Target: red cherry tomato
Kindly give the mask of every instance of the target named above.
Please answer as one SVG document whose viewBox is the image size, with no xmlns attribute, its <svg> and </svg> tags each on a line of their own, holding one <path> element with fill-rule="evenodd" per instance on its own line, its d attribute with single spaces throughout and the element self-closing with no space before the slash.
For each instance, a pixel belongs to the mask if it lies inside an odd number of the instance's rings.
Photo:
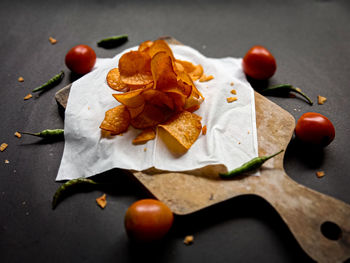
<svg viewBox="0 0 350 263">
<path fill-rule="evenodd" d="M 324 147 L 331 143 L 334 139 L 335 135 L 335 129 L 332 123 L 328 118 L 321 114 L 312 112 L 309 112 L 302 115 L 297 122 L 295 130 L 295 134 L 297 138 L 306 143 L 307 143 Z"/>
<path fill-rule="evenodd" d="M 172 225 L 173 221 L 173 214 L 171 210 L 163 203 L 157 200 L 151 199 L 143 199 L 132 204 L 128 209 L 125 216 L 125 225 L 126 231 L 129 237 L 135 240 L 145 242 L 158 240 L 165 236 L 170 229 Z"/>
<path fill-rule="evenodd" d="M 93 49 L 90 47 L 86 45 L 77 45 L 68 51 L 65 58 L 65 62 L 68 68 L 72 71 L 78 74 L 85 74 L 91 71 L 96 61 L 96 55 Z"/>
<path fill-rule="evenodd" d="M 273 76 L 275 72 L 277 67 L 275 59 L 271 53 L 265 48 L 261 46 L 253 46 L 247 53 L 244 57 L 242 64 L 245 74 L 249 76 L 254 79 L 261 80 L 267 79 Z"/>
</svg>

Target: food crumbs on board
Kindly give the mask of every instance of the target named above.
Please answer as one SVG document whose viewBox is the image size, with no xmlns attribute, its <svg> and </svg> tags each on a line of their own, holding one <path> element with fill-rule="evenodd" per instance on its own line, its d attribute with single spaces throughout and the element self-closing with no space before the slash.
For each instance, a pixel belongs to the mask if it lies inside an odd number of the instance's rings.
<svg viewBox="0 0 350 263">
<path fill-rule="evenodd" d="M 98 204 L 102 209 L 106 207 L 107 203 L 106 198 L 106 194 L 104 194 L 101 196 L 102 197 L 96 198 L 97 205 Z"/>
<path fill-rule="evenodd" d="M 200 77 L 199 82 L 206 82 L 211 80 L 215 78 L 211 75 L 206 75 L 204 74 Z"/>
<path fill-rule="evenodd" d="M 235 89 L 233 89 L 231 90 L 231 94 L 232 94 L 236 95 L 237 93 Z"/>
<path fill-rule="evenodd" d="M 18 132 L 16 131 L 14 134 L 14 136 L 18 137 L 16 138 L 21 138 L 23 136 Z"/>
<path fill-rule="evenodd" d="M 29 94 L 25 96 L 24 99 L 24 100 L 28 100 L 28 99 L 32 98 L 32 94 Z"/>
<path fill-rule="evenodd" d="M 51 44 L 56 44 L 57 42 L 57 40 L 52 37 L 49 37 L 49 40 Z"/>
<path fill-rule="evenodd" d="M 3 152 L 8 146 L 8 144 L 6 143 L 2 143 L 0 147 L 0 151 Z"/>
<path fill-rule="evenodd" d="M 23 77 L 19 77 L 18 80 L 18 82 L 24 82 L 24 78 Z"/>
<path fill-rule="evenodd" d="M 206 135 L 207 131 L 207 127 L 205 124 L 202 128 L 202 135 Z"/>
<path fill-rule="evenodd" d="M 185 237 L 184 242 L 185 245 L 189 245 L 193 244 L 194 240 L 194 237 L 191 235 L 189 235 Z"/>
<path fill-rule="evenodd" d="M 230 85 L 233 86 L 234 86 L 234 82 L 231 82 Z"/>
<path fill-rule="evenodd" d="M 317 177 L 320 178 L 324 177 L 325 176 L 325 172 L 323 171 L 317 171 L 316 174 Z"/>
<path fill-rule="evenodd" d="M 10 163 L 9 160 L 6 159 L 4 162 L 5 164 L 9 164 Z"/>
<path fill-rule="evenodd" d="M 237 97 L 228 97 L 227 100 L 228 103 L 231 103 L 237 100 Z"/>
<path fill-rule="evenodd" d="M 317 99 L 318 97 L 318 103 L 319 105 L 323 105 L 327 100 L 327 98 L 322 96 L 318 95 Z"/>
</svg>

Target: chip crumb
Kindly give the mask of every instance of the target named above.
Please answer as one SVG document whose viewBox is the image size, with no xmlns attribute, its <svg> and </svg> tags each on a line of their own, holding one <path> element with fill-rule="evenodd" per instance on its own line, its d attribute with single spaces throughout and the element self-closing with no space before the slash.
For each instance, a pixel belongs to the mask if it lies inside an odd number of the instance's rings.
<svg viewBox="0 0 350 263">
<path fill-rule="evenodd" d="M 228 103 L 231 103 L 237 100 L 237 97 L 228 97 L 227 100 Z"/>
<path fill-rule="evenodd" d="M 102 197 L 96 198 L 97 205 L 98 204 L 102 209 L 106 207 L 107 203 L 106 198 L 106 194 L 104 194 L 101 196 Z"/>
<path fill-rule="evenodd" d="M 234 82 L 231 82 L 230 85 L 233 86 L 234 86 Z"/>
<path fill-rule="evenodd" d="M 9 164 L 10 163 L 9 160 L 6 159 L 4 162 L 5 164 Z"/>
<path fill-rule="evenodd" d="M 241 142 L 238 142 L 238 144 L 241 144 Z"/>
<path fill-rule="evenodd" d="M 191 235 L 189 235 L 185 237 L 184 242 L 185 245 L 189 245 L 193 244 L 194 240 L 194 237 Z"/>
<path fill-rule="evenodd" d="M 207 127 L 205 124 L 202 128 L 202 134 L 205 135 L 206 135 L 207 131 Z"/>
<path fill-rule="evenodd" d="M 16 131 L 14 134 L 14 136 L 18 137 L 16 138 L 21 138 L 23 136 L 18 132 Z"/>
<path fill-rule="evenodd" d="M 317 177 L 320 178 L 324 177 L 325 176 L 325 172 L 323 171 L 317 171 L 316 174 Z"/>
<path fill-rule="evenodd" d="M 318 95 L 317 99 L 318 97 L 318 103 L 319 105 L 323 105 L 327 100 L 327 98 L 322 96 Z"/>
<path fill-rule="evenodd" d="M 246 132 L 249 134 L 250 134 L 250 131 Z"/>
<path fill-rule="evenodd" d="M 29 94 L 25 96 L 24 99 L 24 100 L 28 100 L 28 99 L 32 98 L 32 94 Z"/>
<path fill-rule="evenodd" d="M 232 94 L 236 95 L 237 93 L 235 89 L 233 89 L 231 90 L 231 94 Z"/>
<path fill-rule="evenodd" d="M 144 152 L 148 151 L 147 150 L 146 146 L 144 149 Z"/>
<path fill-rule="evenodd" d="M 211 75 L 207 75 L 203 74 L 199 80 L 199 82 L 206 82 L 211 80 L 215 78 Z"/>
<path fill-rule="evenodd" d="M 90 110 L 90 106 L 88 106 L 88 110 Z"/>
<path fill-rule="evenodd" d="M 56 44 L 57 42 L 57 40 L 52 37 L 49 37 L 49 40 L 51 44 Z"/>
<path fill-rule="evenodd" d="M 2 143 L 0 147 L 0 151 L 3 152 L 8 146 L 8 144 L 6 143 Z"/>
<path fill-rule="evenodd" d="M 18 79 L 18 82 L 24 82 L 24 78 L 20 76 Z"/>
</svg>

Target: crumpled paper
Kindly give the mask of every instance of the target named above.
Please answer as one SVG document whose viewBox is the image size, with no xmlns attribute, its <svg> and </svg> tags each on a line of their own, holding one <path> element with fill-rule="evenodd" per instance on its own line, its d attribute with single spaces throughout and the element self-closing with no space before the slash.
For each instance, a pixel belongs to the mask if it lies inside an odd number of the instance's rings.
<svg viewBox="0 0 350 263">
<path fill-rule="evenodd" d="M 174 54 L 177 59 L 190 61 L 195 64 L 202 64 L 205 75 L 213 75 L 214 79 L 207 82 L 196 81 L 195 84 L 205 98 L 200 108 L 195 113 L 202 117 L 202 125 L 207 125 L 207 134 L 199 137 L 185 155 L 175 157 L 166 147 L 159 137 L 142 145 L 133 145 L 132 141 L 140 131 L 130 127 L 127 132 L 120 136 L 103 137 L 99 128 L 107 110 L 120 105 L 111 95 L 117 92 L 109 88 L 106 82 L 106 76 L 109 70 L 117 66 L 120 58 L 125 52 L 137 49 L 137 47 L 126 50 L 111 59 L 98 59 L 93 71 L 73 83 L 71 89 L 65 114 L 65 146 L 60 166 L 56 180 L 68 180 L 83 177 L 89 177 L 116 168 L 120 168 L 138 171 L 142 171 L 151 168 L 167 171 L 189 171 L 211 166 L 220 165 L 227 171 L 234 169 L 258 155 L 254 91 L 246 79 L 241 66 L 242 58 L 207 58 L 189 46 L 171 45 Z M 229 104 L 225 99 L 236 96 L 237 100 Z M 232 89 L 236 90 L 237 95 L 230 94 Z"/>
</svg>

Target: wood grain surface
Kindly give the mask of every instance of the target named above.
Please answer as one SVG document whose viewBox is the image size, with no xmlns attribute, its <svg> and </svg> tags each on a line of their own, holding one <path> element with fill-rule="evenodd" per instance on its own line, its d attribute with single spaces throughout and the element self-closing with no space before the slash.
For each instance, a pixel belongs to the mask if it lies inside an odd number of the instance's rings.
<svg viewBox="0 0 350 263">
<path fill-rule="evenodd" d="M 295 182 L 286 175 L 283 166 L 283 153 L 266 162 L 260 170 L 261 176 L 241 176 L 231 180 L 220 180 L 215 169 L 206 173 L 184 173 L 164 172 L 160 173 L 154 172 L 133 172 L 134 177 L 149 190 L 151 194 L 169 206 L 176 215 L 185 215 L 240 195 L 253 194 L 263 198 L 273 206 L 287 225 L 303 249 L 315 260 L 319 262 L 342 262 L 350 257 L 350 205 L 310 189 Z M 292 115 L 255 91 L 256 115 L 259 155 L 267 155 L 287 148 L 294 131 L 295 121 Z M 70 89 L 70 85 L 56 93 L 55 97 L 59 105 L 66 107 Z M 328 227 L 339 227 L 340 235 L 336 238 L 327 238 L 321 229 Z M 170 38 L 165 38 L 170 44 L 182 44 L 176 40 Z"/>
</svg>

